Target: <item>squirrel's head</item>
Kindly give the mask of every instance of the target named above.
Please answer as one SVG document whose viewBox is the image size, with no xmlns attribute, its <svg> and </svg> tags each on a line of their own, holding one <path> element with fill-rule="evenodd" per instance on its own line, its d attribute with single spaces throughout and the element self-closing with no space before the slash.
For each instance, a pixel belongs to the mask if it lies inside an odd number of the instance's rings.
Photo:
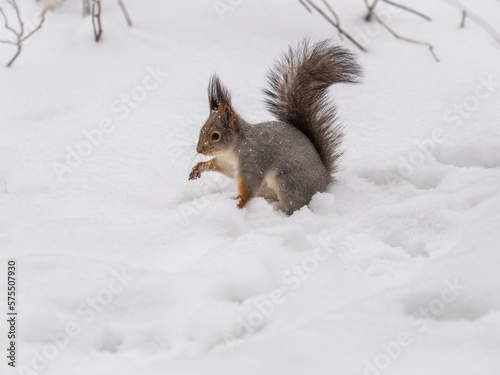
<svg viewBox="0 0 500 375">
<path fill-rule="evenodd" d="M 212 155 L 229 149 L 237 137 L 239 132 L 239 117 L 232 107 L 231 100 L 229 92 L 219 79 L 217 75 L 213 74 L 210 80 L 208 88 L 208 93 L 210 113 L 208 118 L 200 132 L 197 148 L 197 152 L 206 155 Z"/>
</svg>

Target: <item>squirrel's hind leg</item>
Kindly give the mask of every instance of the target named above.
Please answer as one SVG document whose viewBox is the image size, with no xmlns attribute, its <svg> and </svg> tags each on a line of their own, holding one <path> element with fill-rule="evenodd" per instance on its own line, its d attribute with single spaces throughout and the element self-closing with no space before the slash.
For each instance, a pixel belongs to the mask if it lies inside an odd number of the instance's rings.
<svg viewBox="0 0 500 375">
<path fill-rule="evenodd" d="M 296 176 L 284 176 L 282 175 L 279 181 L 278 197 L 279 199 L 277 207 L 288 215 L 292 215 L 295 211 L 308 204 L 314 193 L 307 188 L 307 184 L 301 183 L 297 181 Z"/>
</svg>

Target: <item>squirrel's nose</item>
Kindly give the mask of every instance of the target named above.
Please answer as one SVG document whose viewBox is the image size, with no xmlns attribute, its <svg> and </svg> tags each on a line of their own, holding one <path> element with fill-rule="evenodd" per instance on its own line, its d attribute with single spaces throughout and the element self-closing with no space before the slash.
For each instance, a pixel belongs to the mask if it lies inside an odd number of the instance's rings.
<svg viewBox="0 0 500 375">
<path fill-rule="evenodd" d="M 201 145 L 198 144 L 196 148 L 197 153 L 202 153 L 202 149 Z"/>
</svg>

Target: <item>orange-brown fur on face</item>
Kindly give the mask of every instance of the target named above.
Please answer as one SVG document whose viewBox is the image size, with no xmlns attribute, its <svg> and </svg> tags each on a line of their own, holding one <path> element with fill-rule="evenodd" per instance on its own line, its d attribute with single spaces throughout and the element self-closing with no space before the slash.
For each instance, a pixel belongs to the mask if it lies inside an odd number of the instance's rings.
<svg viewBox="0 0 500 375">
<path fill-rule="evenodd" d="M 239 161 L 235 151 L 235 146 L 238 141 L 240 129 L 240 118 L 231 106 L 229 93 L 214 74 L 211 80 L 208 91 L 210 114 L 204 125 L 200 131 L 198 143 L 196 148 L 197 152 L 214 158 L 207 162 L 198 163 L 192 170 L 188 179 L 194 179 L 199 178 L 204 171 L 214 171 L 219 172 L 229 177 L 233 178 L 237 176 L 239 167 Z"/>
<path fill-rule="evenodd" d="M 230 104 L 228 103 L 221 102 L 218 107 L 219 119 L 224 122 L 231 128 L 238 132 L 239 130 L 238 116 Z"/>
<path fill-rule="evenodd" d="M 218 152 L 222 152 L 231 149 L 240 131 L 239 117 L 233 108 L 230 101 L 230 94 L 215 74 L 210 81 L 208 92 L 210 113 L 208 118 L 200 132 L 197 148 L 197 152 L 204 155 L 213 156 Z"/>
</svg>

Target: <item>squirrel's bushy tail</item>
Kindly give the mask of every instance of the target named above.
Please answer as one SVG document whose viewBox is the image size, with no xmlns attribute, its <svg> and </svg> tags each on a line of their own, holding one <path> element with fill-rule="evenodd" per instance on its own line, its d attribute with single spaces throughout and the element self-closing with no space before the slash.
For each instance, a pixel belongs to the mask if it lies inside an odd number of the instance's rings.
<svg viewBox="0 0 500 375">
<path fill-rule="evenodd" d="M 336 161 L 340 154 L 339 147 L 342 137 L 342 130 L 335 124 L 336 118 L 336 106 L 328 100 L 327 90 L 330 85 L 341 82 L 346 83 L 356 83 L 362 74 L 362 70 L 353 54 L 344 48 L 333 45 L 327 40 L 311 45 L 306 39 L 295 48 L 290 47 L 284 57 L 277 61 L 275 66 L 270 72 L 268 77 L 270 88 L 264 91 L 268 108 L 278 119 L 295 127 L 309 138 L 317 150 L 321 159 L 331 176 L 336 170 Z"/>
</svg>

